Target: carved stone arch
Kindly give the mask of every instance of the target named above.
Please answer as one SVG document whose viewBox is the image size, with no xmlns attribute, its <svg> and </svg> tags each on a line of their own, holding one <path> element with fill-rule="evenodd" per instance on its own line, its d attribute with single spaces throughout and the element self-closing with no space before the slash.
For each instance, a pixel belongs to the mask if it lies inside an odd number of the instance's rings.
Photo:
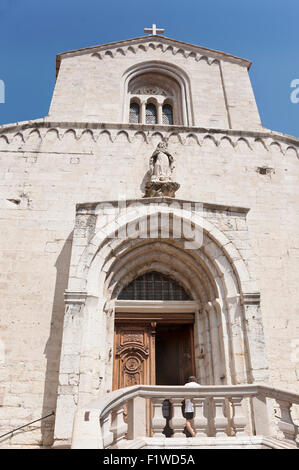
<svg viewBox="0 0 299 470">
<path fill-rule="evenodd" d="M 297 151 L 296 147 L 292 146 L 288 145 L 290 146 L 287 146 L 285 152 L 286 156 L 290 156 L 295 155 L 298 159 L 298 149 Z"/>
<path fill-rule="evenodd" d="M 7 136 L 5 135 L 0 135 L 0 147 L 5 148 L 9 145 L 9 141 Z"/>
<path fill-rule="evenodd" d="M 112 357 L 115 322 L 114 317 L 118 293 L 122 287 L 139 275 L 154 270 L 172 276 L 181 283 L 192 299 L 191 303 L 195 317 L 194 332 L 197 351 L 204 350 L 204 358 L 196 357 L 202 384 L 266 382 L 267 374 L 261 316 L 259 308 L 259 297 L 251 264 L 252 254 L 248 248 L 245 260 L 239 253 L 232 238 L 228 239 L 220 228 L 231 215 L 234 208 L 221 207 L 205 208 L 210 212 L 207 217 L 183 206 L 183 201 L 173 201 L 168 197 L 155 202 L 145 199 L 129 202 L 128 210 L 118 212 L 116 203 L 93 203 L 77 205 L 78 234 L 74 231 L 73 247 L 68 288 L 65 295 L 66 305 L 60 369 L 61 381 L 65 378 L 65 374 L 77 374 L 80 385 L 72 387 L 75 402 L 90 401 L 97 393 L 111 390 L 112 378 Z M 148 230 L 141 222 L 147 205 L 151 214 L 161 217 L 169 213 L 173 221 L 189 221 L 196 232 L 202 234 L 201 242 L 190 248 L 186 235 L 182 234 L 178 224 L 173 223 L 168 237 L 147 238 Z M 136 349 L 139 343 L 131 335 L 122 351 L 122 360 L 130 360 L 127 370 L 128 374 L 137 371 L 144 353 L 138 356 Z M 136 237 L 130 232 L 124 231 L 130 223 L 134 226 L 140 224 L 140 237 Z M 64 419 L 64 395 L 58 397 L 57 413 Z M 92 231 L 82 247 L 82 229 L 85 225 Z M 69 408 L 67 429 L 71 434 L 73 409 Z M 236 217 L 245 219 L 246 209 L 236 208 Z M 74 339 L 72 350 L 73 362 L 68 361 L 69 341 Z M 130 356 L 129 342 L 133 345 L 134 356 Z M 61 424 L 66 429 L 64 420 Z M 59 419 L 56 425 L 59 429 Z"/>
<path fill-rule="evenodd" d="M 139 46 L 138 44 L 138 49 L 143 51 L 146 52 L 147 46 L 142 44 L 140 44 Z"/>
<path fill-rule="evenodd" d="M 114 50 L 107 50 L 104 54 L 104 56 L 111 57 L 109 58 L 114 58 L 115 52 Z"/>
<path fill-rule="evenodd" d="M 124 52 L 123 48 L 117 48 L 116 51 L 115 55 L 116 53 L 116 55 L 125 56 L 125 52 Z"/>
<path fill-rule="evenodd" d="M 207 63 L 206 64 L 210 65 L 209 60 L 210 59 L 206 56 L 200 56 L 198 60 L 198 61 L 202 61 Z"/>
<path fill-rule="evenodd" d="M 91 57 L 95 57 L 101 60 L 102 60 L 102 55 L 98 52 L 94 52 L 96 53 L 92 53 L 91 56 Z"/>
<path fill-rule="evenodd" d="M 81 139 L 88 142 L 94 142 L 96 141 L 95 137 L 95 133 L 90 129 L 84 129 L 83 131 L 82 129 L 81 135 L 79 137 L 80 141 Z"/>
<path fill-rule="evenodd" d="M 116 134 L 115 141 L 126 142 L 131 142 L 128 132 L 124 131 L 120 131 Z"/>
<path fill-rule="evenodd" d="M 185 71 L 178 67 L 170 63 L 159 61 L 150 61 L 146 62 L 142 62 L 131 67 L 124 73 L 122 78 L 123 98 L 123 114 L 122 118 L 123 122 L 127 122 L 127 113 L 130 97 L 128 93 L 130 83 L 139 76 L 149 74 L 152 76 L 164 76 L 169 82 L 174 84 L 178 91 L 176 93 L 179 107 L 178 110 L 178 117 L 183 125 L 194 125 L 193 108 L 192 104 L 190 80 Z"/>
</svg>

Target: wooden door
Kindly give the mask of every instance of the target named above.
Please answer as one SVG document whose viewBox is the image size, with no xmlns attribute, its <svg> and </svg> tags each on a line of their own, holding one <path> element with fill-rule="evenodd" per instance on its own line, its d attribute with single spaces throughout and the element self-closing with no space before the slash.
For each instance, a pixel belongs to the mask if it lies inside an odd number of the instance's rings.
<svg viewBox="0 0 299 470">
<path fill-rule="evenodd" d="M 180 383 L 181 385 L 185 384 L 189 376 L 195 375 L 194 351 L 193 330 L 193 325 L 184 325 L 184 328 L 181 328 L 179 338 L 178 337 L 179 345 L 179 359 Z"/>
<path fill-rule="evenodd" d="M 134 385 L 143 384 L 155 384 L 155 323 L 116 323 L 115 328 L 114 368 L 113 381 L 113 389 L 117 389 Z"/>
<path fill-rule="evenodd" d="M 156 331 L 156 381 L 157 385 L 184 385 L 190 375 L 194 375 L 194 358 L 193 335 L 193 325 L 191 324 L 174 325 L 170 324 L 158 325 Z"/>
</svg>

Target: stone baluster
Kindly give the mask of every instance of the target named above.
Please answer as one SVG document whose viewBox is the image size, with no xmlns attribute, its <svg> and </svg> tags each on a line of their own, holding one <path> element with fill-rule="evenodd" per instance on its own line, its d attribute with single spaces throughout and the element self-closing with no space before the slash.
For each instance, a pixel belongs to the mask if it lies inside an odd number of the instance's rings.
<svg viewBox="0 0 299 470">
<path fill-rule="evenodd" d="M 229 402 L 231 403 L 232 407 L 232 423 L 235 434 L 237 436 L 247 435 L 245 432 L 245 428 L 247 424 L 247 420 L 242 406 L 243 398 L 242 396 L 235 396 L 229 398 Z"/>
<path fill-rule="evenodd" d="M 124 404 L 122 404 L 118 406 L 112 411 L 112 421 L 111 430 L 114 436 L 114 442 L 115 444 L 126 437 L 126 435 L 128 427 L 127 423 L 125 423 L 124 418 Z"/>
<path fill-rule="evenodd" d="M 159 398 L 153 397 L 151 401 L 152 403 L 153 408 L 152 429 L 152 433 L 153 437 L 164 437 L 163 431 L 165 427 L 166 423 L 166 419 L 163 417 L 162 406 L 164 399 L 165 398 Z"/>
<path fill-rule="evenodd" d="M 108 413 L 105 417 L 101 419 L 102 436 L 103 444 L 103 449 L 107 448 L 112 444 L 114 440 L 114 436 L 112 431 L 111 430 L 111 413 Z"/>
<path fill-rule="evenodd" d="M 227 418 L 225 415 L 225 397 L 215 397 L 213 398 L 214 404 L 215 415 L 214 420 L 216 433 L 216 437 L 227 436 L 227 431 L 226 433 L 228 422 Z"/>
<path fill-rule="evenodd" d="M 173 431 L 174 432 L 172 437 L 186 437 L 183 431 L 184 431 L 186 423 L 186 419 L 183 417 L 182 410 L 182 402 L 185 398 L 172 398 L 171 401 L 173 408 L 173 412 L 172 417 L 169 424 Z"/>
<path fill-rule="evenodd" d="M 281 418 L 278 424 L 279 429 L 281 430 L 283 434 L 285 439 L 291 442 L 295 441 L 298 428 L 294 423 L 291 415 L 291 411 L 292 403 L 284 400 L 275 399 L 278 404 L 280 408 Z"/>
<path fill-rule="evenodd" d="M 205 398 L 199 398 L 195 397 L 197 398 L 193 398 L 194 407 L 195 411 L 194 418 L 194 425 L 197 437 L 206 437 L 208 434 L 208 420 L 204 415 L 204 410 Z"/>
</svg>

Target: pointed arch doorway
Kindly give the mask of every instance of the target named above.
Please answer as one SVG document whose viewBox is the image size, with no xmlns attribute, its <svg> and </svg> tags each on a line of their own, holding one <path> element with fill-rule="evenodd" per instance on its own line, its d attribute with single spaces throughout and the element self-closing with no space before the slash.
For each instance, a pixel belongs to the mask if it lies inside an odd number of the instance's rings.
<svg viewBox="0 0 299 470">
<path fill-rule="evenodd" d="M 161 385 L 183 385 L 189 376 L 195 374 L 194 346 L 194 315 L 198 307 L 183 287 L 175 280 L 159 272 L 152 271 L 136 278 L 122 290 L 116 303 L 115 315 L 114 346 L 113 390 L 138 384 Z"/>
</svg>

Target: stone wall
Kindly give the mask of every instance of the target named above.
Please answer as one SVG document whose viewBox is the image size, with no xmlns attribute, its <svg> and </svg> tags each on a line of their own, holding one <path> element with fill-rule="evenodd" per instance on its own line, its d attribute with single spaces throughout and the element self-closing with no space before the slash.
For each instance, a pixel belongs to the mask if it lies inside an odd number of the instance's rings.
<svg viewBox="0 0 299 470">
<path fill-rule="evenodd" d="M 126 77 L 134 67 L 157 65 L 164 68 L 167 74 L 167 67 L 171 65 L 171 76 L 176 72 L 183 81 L 183 87 L 188 95 L 190 111 L 190 125 L 216 128 L 249 129 L 261 129 L 261 124 L 248 73 L 250 62 L 223 53 L 181 43 L 163 38 L 154 37 L 150 39 L 144 38 L 66 53 L 59 55 L 59 71 L 49 114 L 50 120 L 79 121 L 92 121 L 116 123 L 125 122 L 123 106 L 128 106 L 126 99 L 127 88 Z"/>
<path fill-rule="evenodd" d="M 299 249 L 298 184 L 298 140 L 269 132 L 248 132 L 158 127 L 126 125 L 68 124 L 38 121 L 13 127 L 4 126 L 0 135 L 1 185 L 1 289 L 1 365 L 0 402 L 1 433 L 47 414 L 56 407 L 60 353 L 64 309 L 63 293 L 67 285 L 76 203 L 128 198 L 133 199 L 142 197 L 149 158 L 162 136 L 169 136 L 169 150 L 176 158 L 176 180 L 181 184 L 177 198 L 250 208 L 247 218 L 261 300 L 268 358 L 272 385 L 298 392 L 299 366 L 295 361 L 295 343 L 299 338 L 297 289 L 299 281 L 298 258 Z M 49 420 L 2 442 L 3 446 L 51 444 L 53 421 Z M 243 246 L 241 240 L 238 248 L 246 250 L 246 239 Z"/>
</svg>

